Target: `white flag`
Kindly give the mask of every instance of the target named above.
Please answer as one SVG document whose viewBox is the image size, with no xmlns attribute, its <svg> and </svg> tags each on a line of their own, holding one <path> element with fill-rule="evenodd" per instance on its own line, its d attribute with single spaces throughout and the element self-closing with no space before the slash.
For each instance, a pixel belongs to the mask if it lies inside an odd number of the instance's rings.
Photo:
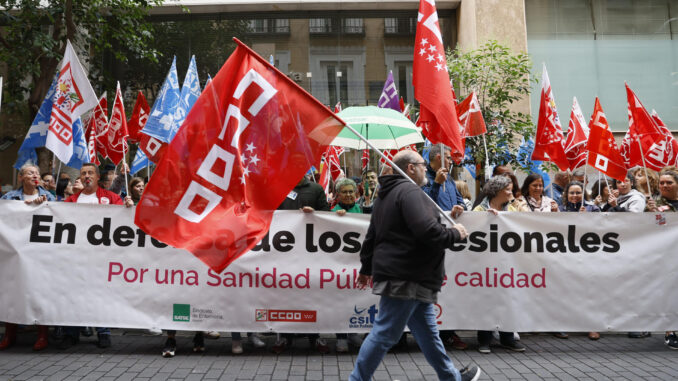
<svg viewBox="0 0 678 381">
<path fill-rule="evenodd" d="M 53 103 L 45 146 L 49 149 L 63 162 L 69 162 L 73 153 L 73 123 L 84 113 L 97 105 L 97 98 L 70 42 L 68 40 L 64 56 L 60 64 L 57 84 L 53 98 Z"/>
</svg>

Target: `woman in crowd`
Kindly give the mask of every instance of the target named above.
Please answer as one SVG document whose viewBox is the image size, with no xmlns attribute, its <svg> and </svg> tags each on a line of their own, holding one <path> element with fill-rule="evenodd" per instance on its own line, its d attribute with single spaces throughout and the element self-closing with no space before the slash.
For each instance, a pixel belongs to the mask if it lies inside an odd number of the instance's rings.
<svg viewBox="0 0 678 381">
<path fill-rule="evenodd" d="M 646 206 L 646 197 L 635 189 L 635 178 L 633 170 L 629 170 L 623 181 L 613 180 L 613 189 L 610 193 L 607 204 L 602 211 L 611 212 L 627 212 L 640 213 L 644 211 Z M 634 338 L 643 338 L 651 336 L 650 332 L 644 331 L 642 332 L 629 332 L 627 337 Z"/>
<path fill-rule="evenodd" d="M 372 206 L 361 206 L 357 201 L 358 190 L 357 185 L 353 179 L 343 178 L 336 181 L 336 192 L 338 201 L 332 211 L 336 212 L 338 216 L 343 216 L 347 213 L 371 213 Z M 359 348 L 362 344 L 362 338 L 357 334 L 353 333 L 349 334 L 343 333 L 339 333 L 335 335 L 337 339 L 335 350 L 339 353 L 346 353 L 349 349 L 349 343 L 355 347 Z"/>
<path fill-rule="evenodd" d="M 659 181 L 659 176 L 657 172 L 651 169 L 646 169 L 642 167 L 637 167 L 632 169 L 635 182 L 637 190 L 647 197 L 648 196 L 655 198 L 659 196 L 659 191 L 658 187 Z M 646 177 L 646 171 L 649 178 L 649 183 Z"/>
<path fill-rule="evenodd" d="M 145 185 L 144 180 L 139 177 L 134 177 L 130 180 L 129 185 L 130 195 L 135 205 L 139 204 Z"/>
<path fill-rule="evenodd" d="M 71 196 L 73 194 L 73 190 L 69 180 L 67 179 L 59 179 L 57 183 L 56 190 L 56 200 L 59 201 L 63 201 L 67 198 Z"/>
<path fill-rule="evenodd" d="M 658 182 L 660 195 L 658 196 L 656 200 L 652 199 L 648 200 L 646 210 L 652 212 L 674 212 L 678 211 L 678 168 L 673 166 L 663 168 L 659 174 L 659 180 Z M 678 336 L 675 331 L 668 331 L 665 335 L 665 344 L 671 349 L 678 349 Z"/>
<path fill-rule="evenodd" d="M 46 201 L 55 201 L 55 197 L 43 187 L 39 185 L 41 180 L 38 166 L 31 164 L 24 164 L 19 171 L 18 181 L 21 184 L 18 189 L 9 192 L 2 196 L 1 199 L 22 201 L 27 204 L 40 204 Z M 17 325 L 12 323 L 5 323 L 5 333 L 0 344 L 0 350 L 6 349 L 13 345 L 16 341 L 17 329 Z M 48 326 L 38 325 L 38 338 L 34 344 L 33 350 L 38 351 L 47 347 L 48 343 Z"/>
<path fill-rule="evenodd" d="M 591 190 L 591 198 L 594 204 L 602 210 L 607 204 L 609 196 L 609 190 L 608 185 L 611 180 L 605 179 L 601 179 L 596 181 L 593 186 Z"/>
<path fill-rule="evenodd" d="M 513 185 L 512 180 L 506 176 L 495 176 L 488 181 L 483 188 L 484 199 L 472 211 L 488 211 L 496 215 L 501 211 L 518 211 L 512 191 Z M 525 346 L 515 339 L 513 332 L 500 332 L 500 344 L 504 347 L 511 350 L 519 352 L 525 351 Z M 478 331 L 477 336 L 479 352 L 486 354 L 491 353 L 490 345 L 492 338 L 492 331 Z"/>
<path fill-rule="evenodd" d="M 455 184 L 457 189 L 460 193 L 463 199 L 466 209 L 467 210 L 472 210 L 472 204 L 473 204 L 471 200 L 472 196 L 468 186 L 466 182 L 461 180 L 455 180 Z"/>
<path fill-rule="evenodd" d="M 594 204 L 589 202 L 584 199 L 584 187 L 582 183 L 577 181 L 571 181 L 564 189 L 562 195 L 562 205 L 560 205 L 560 212 L 600 212 L 600 208 Z M 597 332 L 589 332 L 588 335 L 589 339 L 594 340 L 598 340 L 601 335 Z M 557 333 L 556 335 L 564 334 L 562 333 Z"/>
<path fill-rule="evenodd" d="M 544 194 L 544 182 L 542 176 L 536 173 L 531 173 L 524 181 L 521 189 L 521 193 L 525 200 L 529 211 L 538 212 L 557 212 L 559 207 L 555 201 Z"/>
</svg>

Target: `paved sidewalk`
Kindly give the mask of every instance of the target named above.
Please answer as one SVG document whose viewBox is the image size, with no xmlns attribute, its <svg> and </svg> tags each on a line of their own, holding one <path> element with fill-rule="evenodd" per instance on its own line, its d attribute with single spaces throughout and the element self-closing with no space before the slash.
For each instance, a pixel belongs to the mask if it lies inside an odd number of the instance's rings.
<svg viewBox="0 0 678 381">
<path fill-rule="evenodd" d="M 284 380 L 347 380 L 357 353 L 319 355 L 310 350 L 307 339 L 298 339 L 293 349 L 281 355 L 272 354 L 268 349 L 255 350 L 246 342 L 244 355 L 231 355 L 231 339 L 224 336 L 217 340 L 206 340 L 207 353 L 197 355 L 192 353 L 191 336 L 187 333 L 178 335 L 178 349 L 176 357 L 167 360 L 159 356 L 165 337 L 144 335 L 139 331 L 127 332 L 113 330 L 113 346 L 105 350 L 95 347 L 96 336 L 81 339 L 79 344 L 65 351 L 58 350 L 54 344 L 40 353 L 32 352 L 31 347 L 36 334 L 32 332 L 20 334 L 17 345 L 0 353 L 0 380 Z M 522 334 L 522 341 L 529 349 L 524 353 L 514 353 L 496 346 L 491 354 L 484 355 L 477 352 L 472 332 L 462 332 L 471 346 L 467 351 L 450 350 L 449 353 L 457 366 L 475 363 L 484 371 L 481 380 L 641 380 L 678 380 L 678 351 L 672 351 L 663 344 L 663 333 L 654 333 L 652 337 L 644 339 L 630 339 L 620 334 L 604 335 L 599 341 L 591 341 L 584 335 L 572 335 L 566 340 L 543 334 L 535 335 Z M 435 374 L 410 336 L 409 349 L 387 355 L 375 376 L 375 380 L 436 380 Z M 264 336 L 269 348 L 275 340 L 275 336 Z M 334 340 L 328 336 L 328 340 L 333 349 Z"/>
</svg>

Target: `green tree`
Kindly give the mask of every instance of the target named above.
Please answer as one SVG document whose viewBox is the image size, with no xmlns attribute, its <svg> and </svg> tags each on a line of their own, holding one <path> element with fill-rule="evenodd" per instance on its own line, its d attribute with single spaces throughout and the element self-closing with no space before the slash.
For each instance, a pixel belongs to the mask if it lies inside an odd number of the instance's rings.
<svg viewBox="0 0 678 381">
<path fill-rule="evenodd" d="M 448 49 L 447 59 L 450 76 L 456 88 L 458 97 L 461 101 L 472 92 L 476 93 L 488 131 L 485 137 L 487 143 L 488 161 L 490 165 L 509 164 L 515 167 L 522 167 L 521 161 L 517 156 L 522 138 L 533 136 L 535 128 L 529 115 L 512 109 L 515 103 L 529 97 L 531 60 L 526 53 L 514 53 L 507 47 L 495 41 L 489 41 L 475 50 L 463 52 L 458 48 L 453 51 Z M 466 138 L 466 146 L 470 147 L 473 157 L 472 163 L 479 169 L 479 178 L 483 179 L 486 151 L 481 137 Z"/>
<path fill-rule="evenodd" d="M 71 41 L 85 64 L 89 64 L 89 74 L 96 89 L 97 80 L 105 78 L 102 66 L 104 52 L 110 52 L 118 62 L 127 62 L 128 55 L 112 48 L 115 46 L 125 46 L 125 51 L 140 59 L 157 61 L 157 52 L 151 45 L 153 38 L 152 27 L 147 18 L 150 7 L 161 4 L 162 0 L 0 0 L 0 25 L 2 29 L 0 36 L 0 61 L 5 64 L 9 73 L 4 91 L 3 108 L 7 107 L 13 113 L 21 116 L 23 126 L 27 126 L 37 112 L 54 76 L 64 51 L 67 39 Z"/>
</svg>

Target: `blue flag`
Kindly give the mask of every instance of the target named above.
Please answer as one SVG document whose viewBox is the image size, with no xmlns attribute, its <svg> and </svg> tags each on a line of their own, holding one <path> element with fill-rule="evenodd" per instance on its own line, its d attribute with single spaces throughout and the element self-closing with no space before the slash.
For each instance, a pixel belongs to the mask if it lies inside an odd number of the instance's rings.
<svg viewBox="0 0 678 381">
<path fill-rule="evenodd" d="M 550 183 L 550 178 L 548 174 L 544 171 L 540 169 L 541 161 L 531 161 L 531 155 L 534 148 L 534 142 L 532 139 L 526 140 L 523 137 L 523 142 L 522 142 L 517 155 L 517 159 L 519 163 L 523 168 L 525 170 L 532 173 L 536 173 L 541 175 L 543 179 L 545 189 Z"/>
<path fill-rule="evenodd" d="M 432 145 L 430 141 L 427 139 L 425 139 L 425 140 L 421 155 L 426 162 L 430 162 L 429 158 L 430 154 L 430 150 Z"/>
<path fill-rule="evenodd" d="M 389 108 L 394 110 L 400 112 L 400 106 L 398 94 L 394 81 L 392 71 L 390 71 L 386 80 L 380 97 L 378 103 L 378 108 Z"/>
<path fill-rule="evenodd" d="M 142 169 L 147 167 L 149 164 L 149 159 L 141 149 L 137 149 L 135 156 L 130 169 L 130 175 L 134 175 Z"/>
<path fill-rule="evenodd" d="M 45 146 L 53 103 L 53 98 L 56 88 L 58 73 L 54 78 L 37 114 L 33 121 L 19 150 L 17 160 L 14 167 L 19 170 L 25 163 L 29 162 L 38 165 L 38 158 L 35 149 L 41 147 Z M 75 168 L 80 168 L 83 163 L 89 162 L 89 157 L 85 137 L 80 117 L 72 124 L 73 132 L 73 154 L 66 165 Z"/>
<path fill-rule="evenodd" d="M 195 58 L 193 55 L 190 62 L 181 91 L 181 95 L 179 103 L 174 113 L 173 121 L 169 136 L 168 143 L 173 139 L 186 117 L 192 107 L 201 94 L 200 86 Z"/>
<path fill-rule="evenodd" d="M 465 150 L 465 154 L 464 161 L 468 161 L 469 160 L 473 163 L 469 164 L 465 164 L 464 167 L 475 180 L 476 176 L 476 166 L 474 162 L 474 157 L 473 159 L 471 148 L 467 146 L 466 146 Z"/>
<path fill-rule="evenodd" d="M 174 57 L 171 67 L 156 99 L 154 103 L 149 117 L 142 131 L 142 132 L 159 140 L 165 142 L 169 142 L 172 128 L 174 115 L 180 101 L 180 90 L 178 82 L 178 77 L 176 67 L 176 57 Z"/>
</svg>

